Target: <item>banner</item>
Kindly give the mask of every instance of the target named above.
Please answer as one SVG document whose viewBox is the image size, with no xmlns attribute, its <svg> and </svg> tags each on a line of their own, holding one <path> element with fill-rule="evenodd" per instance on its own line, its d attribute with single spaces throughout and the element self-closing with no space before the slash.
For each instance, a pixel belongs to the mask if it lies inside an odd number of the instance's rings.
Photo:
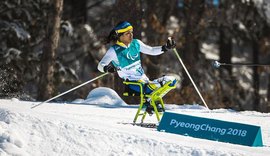
<svg viewBox="0 0 270 156">
<path fill-rule="evenodd" d="M 198 117 L 187 115 L 179 114 L 168 112 L 164 112 L 163 116 L 158 127 L 158 131 L 163 131 L 171 133 L 189 136 L 193 137 L 206 139 L 237 144 L 249 146 L 256 146 L 260 147 L 263 146 L 261 132 L 261 128 L 258 126 L 244 124 L 233 122 L 224 121 L 206 118 Z"/>
</svg>

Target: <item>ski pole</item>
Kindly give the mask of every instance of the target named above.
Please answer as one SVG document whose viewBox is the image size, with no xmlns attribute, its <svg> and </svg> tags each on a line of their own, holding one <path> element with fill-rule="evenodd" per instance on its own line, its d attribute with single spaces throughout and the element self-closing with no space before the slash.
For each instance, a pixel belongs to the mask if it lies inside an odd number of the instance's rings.
<svg viewBox="0 0 270 156">
<path fill-rule="evenodd" d="M 173 50 L 179 61 L 183 67 L 185 71 L 192 83 L 194 87 L 201 99 L 207 109 L 209 109 L 204 99 L 198 89 L 192 78 L 189 73 L 184 64 L 177 51 L 176 48 L 173 48 Z"/>
<path fill-rule="evenodd" d="M 89 83 L 91 83 L 91 82 L 103 77 L 109 73 L 103 73 L 105 74 L 101 74 L 101 75 L 94 78 L 88 81 L 83 83 L 83 84 L 77 86 L 67 91 L 60 94 L 45 101 L 35 105 L 30 108 L 33 109 L 34 108 L 50 101 L 66 94 L 83 86 Z"/>
<path fill-rule="evenodd" d="M 221 63 L 217 61 L 214 61 L 212 64 L 213 67 L 218 68 L 221 66 L 248 66 L 252 67 L 257 66 L 270 66 L 270 64 L 259 64 L 245 63 Z"/>
</svg>

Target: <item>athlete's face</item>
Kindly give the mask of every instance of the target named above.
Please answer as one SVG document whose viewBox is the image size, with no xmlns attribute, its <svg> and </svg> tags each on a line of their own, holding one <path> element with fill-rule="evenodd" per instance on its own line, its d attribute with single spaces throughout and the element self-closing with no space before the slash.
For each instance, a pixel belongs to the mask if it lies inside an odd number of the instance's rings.
<svg viewBox="0 0 270 156">
<path fill-rule="evenodd" d="M 127 44 L 128 46 L 129 42 L 130 44 L 133 38 L 133 29 L 132 29 L 128 31 L 123 33 L 124 34 L 120 36 L 120 41 L 124 43 L 126 46 Z"/>
</svg>

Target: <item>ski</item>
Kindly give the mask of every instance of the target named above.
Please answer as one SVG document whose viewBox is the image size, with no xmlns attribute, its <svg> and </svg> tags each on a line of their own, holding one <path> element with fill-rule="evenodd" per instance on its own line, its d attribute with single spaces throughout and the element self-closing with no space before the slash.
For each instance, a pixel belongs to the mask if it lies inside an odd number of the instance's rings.
<svg viewBox="0 0 270 156">
<path fill-rule="evenodd" d="M 121 123 L 119 124 L 130 125 L 137 126 L 145 128 L 154 128 L 154 129 L 158 127 L 158 124 L 156 123 Z"/>
</svg>

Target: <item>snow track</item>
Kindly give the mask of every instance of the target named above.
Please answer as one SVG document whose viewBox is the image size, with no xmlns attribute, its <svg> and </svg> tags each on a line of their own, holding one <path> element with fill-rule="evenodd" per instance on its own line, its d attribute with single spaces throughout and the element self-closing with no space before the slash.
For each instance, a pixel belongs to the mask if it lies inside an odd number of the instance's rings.
<svg viewBox="0 0 270 156">
<path fill-rule="evenodd" d="M 270 155 L 269 122 L 270 114 L 255 112 L 237 112 L 223 109 L 213 110 L 210 113 L 201 106 L 191 105 L 178 106 L 174 105 L 167 105 L 167 110 L 180 113 L 205 117 L 208 117 L 230 121 L 234 120 L 237 121 L 251 124 L 255 124 L 262 127 L 263 140 L 265 147 L 250 147 L 201 139 L 172 134 L 161 132 L 151 128 L 145 128 L 128 124 L 124 125 L 119 123 L 131 123 L 136 112 L 136 107 L 123 105 L 112 107 L 108 107 L 104 105 L 52 104 L 45 104 L 35 109 L 29 109 L 34 102 L 26 102 L 14 100 L 0 100 L 0 155 L 21 155 L 25 156 L 36 155 L 42 156 L 53 155 L 64 155 L 62 156 L 75 155 L 83 156 L 90 155 L 134 155 L 138 156 L 153 155 L 197 156 L 220 155 L 226 156 L 253 155 Z M 147 116 L 145 121 L 152 123 L 156 122 L 156 118 Z"/>
</svg>

